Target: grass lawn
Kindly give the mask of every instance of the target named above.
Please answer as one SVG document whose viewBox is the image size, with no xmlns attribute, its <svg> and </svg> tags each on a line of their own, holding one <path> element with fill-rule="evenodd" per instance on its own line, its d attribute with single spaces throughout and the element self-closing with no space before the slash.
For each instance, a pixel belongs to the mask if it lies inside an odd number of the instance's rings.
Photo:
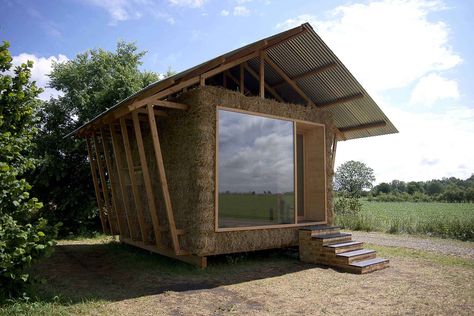
<svg viewBox="0 0 474 316">
<path fill-rule="evenodd" d="M 370 202 L 362 199 L 363 208 L 362 212 L 357 216 L 336 216 L 336 224 L 355 230 L 375 231 L 379 231 L 391 233 L 399 233 L 422 234 L 465 240 L 474 240 L 474 203 L 450 203 L 428 202 Z"/>
<path fill-rule="evenodd" d="M 128 246 L 119 244 L 103 238 L 68 241 L 61 241 L 52 257 L 42 260 L 32 271 L 33 275 L 47 279 L 46 284 L 37 284 L 29 302 L 21 301 L 12 302 L 0 308 L 0 315 L 57 315 L 80 314 L 135 315 L 183 315 L 260 314 L 264 315 L 311 314 L 438 314 L 469 315 L 474 308 L 474 260 L 424 251 L 367 245 L 391 260 L 391 268 L 366 275 L 354 275 L 300 262 L 292 251 L 270 251 L 210 258 L 209 269 L 203 270 Z"/>
</svg>

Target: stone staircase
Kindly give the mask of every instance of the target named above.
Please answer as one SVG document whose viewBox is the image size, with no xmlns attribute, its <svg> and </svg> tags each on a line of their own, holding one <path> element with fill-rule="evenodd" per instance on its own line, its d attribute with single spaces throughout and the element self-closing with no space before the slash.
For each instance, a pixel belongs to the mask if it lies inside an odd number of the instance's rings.
<svg viewBox="0 0 474 316">
<path fill-rule="evenodd" d="M 372 272 L 389 267 L 389 259 L 376 258 L 376 251 L 373 250 L 363 249 L 363 242 L 352 241 L 352 235 L 347 233 L 341 233 L 339 227 L 323 225 L 303 227 L 299 231 L 299 252 L 300 260 L 304 262 L 325 265 L 347 272 L 359 274 L 363 274 Z"/>
</svg>

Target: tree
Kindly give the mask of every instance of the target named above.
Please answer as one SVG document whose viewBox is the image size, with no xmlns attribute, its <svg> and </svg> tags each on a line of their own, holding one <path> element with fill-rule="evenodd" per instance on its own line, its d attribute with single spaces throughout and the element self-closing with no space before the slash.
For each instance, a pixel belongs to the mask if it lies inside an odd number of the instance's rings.
<svg viewBox="0 0 474 316">
<path fill-rule="evenodd" d="M 40 102 L 37 97 L 41 90 L 37 88 L 34 82 L 30 82 L 32 62 L 28 61 L 12 70 L 11 56 L 8 41 L 0 45 L 0 299 L 19 293 L 30 277 L 24 271 L 33 261 L 49 252 L 54 244 L 52 240 L 56 234 L 56 227 L 47 227 L 47 221 L 35 218 L 43 204 L 36 198 L 29 195 L 31 187 L 24 177 L 25 172 L 34 168 L 36 162 L 31 155 L 32 139 L 36 132 L 34 127 L 37 118 L 36 113 Z"/>
<path fill-rule="evenodd" d="M 374 187 L 372 191 L 373 191 L 374 194 L 377 195 L 381 193 L 383 193 L 387 194 L 391 192 L 391 185 L 385 182 L 382 182 Z"/>
<path fill-rule="evenodd" d="M 347 161 L 338 167 L 335 176 L 335 190 L 352 196 L 360 196 L 360 195 L 364 189 L 370 189 L 375 179 L 373 172 L 373 169 L 367 166 L 362 162 L 356 161 Z"/>
<path fill-rule="evenodd" d="M 49 86 L 63 92 L 63 96 L 46 101 L 40 112 L 39 132 L 35 140 L 37 146 L 35 153 L 40 159 L 39 167 L 30 176 L 34 193 L 45 202 L 45 207 L 42 211 L 43 216 L 53 221 L 63 221 L 61 234 L 82 233 L 99 228 L 98 213 L 90 173 L 85 142 L 81 139 L 63 138 L 67 134 L 110 107 L 158 79 L 158 75 L 151 72 L 143 72 L 138 69 L 145 52 L 139 52 L 134 44 L 119 42 L 115 52 L 96 49 L 79 54 L 69 62 L 54 64 Z"/>
</svg>

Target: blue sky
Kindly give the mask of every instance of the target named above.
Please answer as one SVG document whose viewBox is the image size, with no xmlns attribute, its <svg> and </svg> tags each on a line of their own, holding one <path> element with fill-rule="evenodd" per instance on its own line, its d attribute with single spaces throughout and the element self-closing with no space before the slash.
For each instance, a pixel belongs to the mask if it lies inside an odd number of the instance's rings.
<svg viewBox="0 0 474 316">
<path fill-rule="evenodd" d="M 337 165 L 350 159 L 362 160 L 375 169 L 377 182 L 396 179 L 407 180 L 422 180 L 453 176 L 465 178 L 474 173 L 474 40 L 474 1 L 420 0 L 339 1 L 203 0 L 169 0 L 161 1 L 139 0 L 82 0 L 26 1 L 0 0 L 1 17 L 0 24 L 0 40 L 9 40 L 15 64 L 30 59 L 36 62 L 33 76 L 40 86 L 46 86 L 52 61 L 65 61 L 88 49 L 101 47 L 113 51 L 118 40 L 135 41 L 140 49 L 148 51 L 142 68 L 162 73 L 169 67 L 178 72 L 228 51 L 308 21 L 346 65 L 400 130 L 400 134 L 343 142 L 338 146 Z M 55 90 L 46 89 L 43 98 L 59 95 Z"/>
</svg>

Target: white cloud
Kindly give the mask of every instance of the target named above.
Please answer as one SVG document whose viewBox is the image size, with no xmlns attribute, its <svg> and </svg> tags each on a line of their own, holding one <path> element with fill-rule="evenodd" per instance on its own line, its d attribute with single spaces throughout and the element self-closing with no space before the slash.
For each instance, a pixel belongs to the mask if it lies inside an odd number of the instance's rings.
<svg viewBox="0 0 474 316">
<path fill-rule="evenodd" d="M 251 12 L 250 11 L 247 7 L 243 6 L 236 6 L 235 8 L 234 6 L 233 15 L 236 16 L 249 16 Z"/>
<path fill-rule="evenodd" d="M 407 181 L 438 179 L 444 177 L 451 177 L 466 178 L 474 173 L 474 146 L 470 146 L 469 142 L 474 139 L 474 107 L 453 107 L 442 113 L 434 113 L 426 112 L 416 113 L 403 111 L 392 106 L 384 105 L 384 109 L 387 115 L 399 129 L 399 134 L 381 136 L 363 139 L 352 140 L 338 143 L 336 161 L 336 166 L 348 160 L 356 160 L 363 161 L 373 168 L 376 174 L 376 182 L 386 182 L 396 179 Z"/>
<path fill-rule="evenodd" d="M 426 76 L 422 77 L 418 82 L 412 92 L 410 102 L 411 104 L 426 105 L 430 105 L 434 104 L 438 100 L 451 98 L 454 99 L 458 99 L 460 95 L 457 82 L 453 80 L 449 80 L 435 73 L 431 73 Z"/>
<path fill-rule="evenodd" d="M 49 80 L 49 76 L 48 76 L 52 69 L 53 62 L 57 62 L 59 63 L 68 61 L 68 59 L 65 55 L 59 54 L 58 56 L 42 57 L 38 57 L 32 54 L 23 53 L 13 57 L 12 64 L 15 66 L 22 65 L 20 64 L 25 63 L 29 60 L 33 61 L 34 63 L 31 73 L 32 74 L 31 79 L 32 81 L 36 81 L 37 86 L 43 88 L 44 92 L 40 94 L 39 98 L 43 100 L 48 100 L 52 97 L 56 97 L 63 94 L 59 91 L 48 87 Z"/>
<path fill-rule="evenodd" d="M 169 0 L 168 2 L 173 5 L 184 7 L 196 8 L 201 7 L 208 1 L 206 0 Z"/>
<path fill-rule="evenodd" d="M 321 37 L 362 84 L 371 92 L 383 91 L 389 89 L 406 87 L 430 72 L 450 69 L 461 63 L 461 58 L 448 44 L 449 26 L 442 21 L 432 22 L 427 19 L 427 14 L 444 9 L 442 2 L 426 0 L 414 1 L 386 0 L 361 4 L 355 4 L 339 7 L 329 12 L 328 19 L 319 19 L 314 15 L 308 14 L 289 19 L 277 25 L 278 28 L 289 28 L 309 21 Z"/>
<path fill-rule="evenodd" d="M 107 11 L 111 17 L 113 23 L 124 21 L 132 19 L 136 19 L 141 18 L 142 14 L 139 9 L 139 5 L 143 5 L 146 4 L 146 1 L 136 0 L 82 0 L 91 5 L 99 7 Z"/>
<path fill-rule="evenodd" d="M 110 25 L 115 25 L 119 22 L 130 20 L 136 20 L 142 18 L 144 15 L 149 14 L 158 19 L 163 20 L 172 25 L 175 24 L 175 19 L 168 13 L 163 11 L 163 6 L 151 0 L 79 0 L 86 4 L 100 8 L 107 12 L 111 18 Z M 207 0 L 186 1 L 174 0 L 169 1 L 170 5 L 195 7 L 199 6 Z"/>
<path fill-rule="evenodd" d="M 227 10 L 222 10 L 220 13 L 221 16 L 227 16 L 231 13 Z"/>
<path fill-rule="evenodd" d="M 420 0 L 411 1 L 393 0 L 383 0 L 360 4 L 351 4 L 338 7 L 322 16 L 309 13 L 292 18 L 278 24 L 276 28 L 285 29 L 309 22 L 328 45 L 375 99 L 400 132 L 399 134 L 353 140 L 339 143 L 337 157 L 337 165 L 351 159 L 364 161 L 375 170 L 377 181 L 405 180 L 425 180 L 453 176 L 467 179 L 474 171 L 474 147 L 468 144 L 474 137 L 474 104 L 456 105 L 460 96 L 457 80 L 446 79 L 443 72 L 459 65 L 462 61 L 461 56 L 449 44 L 450 26 L 441 20 L 442 10 L 446 9 L 442 1 Z M 410 102 L 414 104 L 436 104 L 436 109 L 421 107 L 405 107 Z M 390 90 L 391 96 L 396 95 L 397 104 L 386 102 L 382 96 L 387 95 Z"/>
</svg>

